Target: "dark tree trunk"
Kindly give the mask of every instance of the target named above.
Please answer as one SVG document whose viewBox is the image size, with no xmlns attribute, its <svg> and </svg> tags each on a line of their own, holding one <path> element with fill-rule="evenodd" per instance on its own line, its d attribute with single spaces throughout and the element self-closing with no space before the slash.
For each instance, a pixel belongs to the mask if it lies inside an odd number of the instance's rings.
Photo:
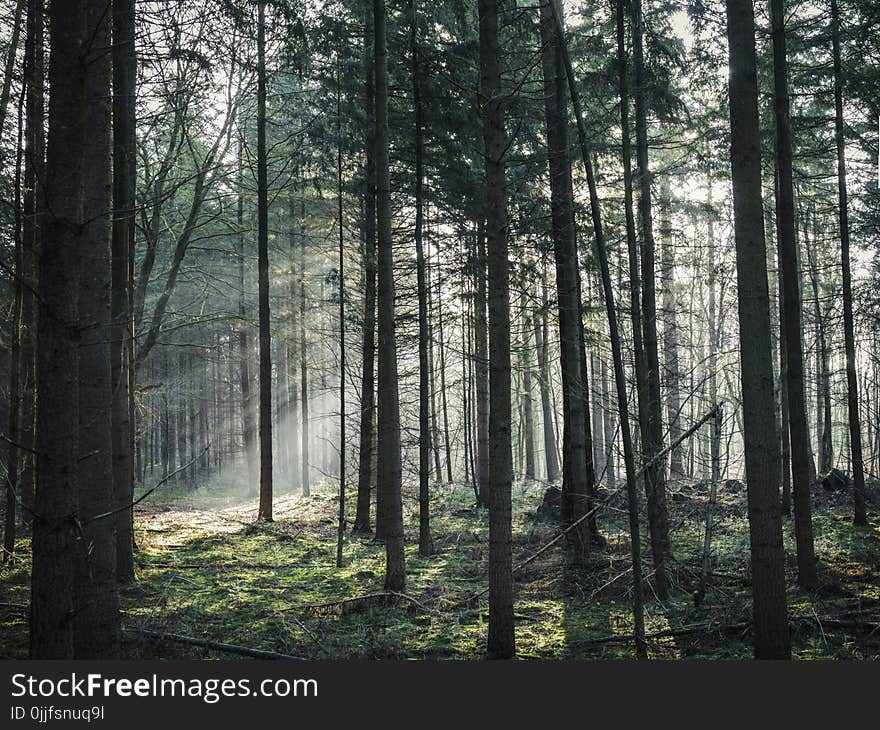
<svg viewBox="0 0 880 730">
<path fill-rule="evenodd" d="M 504 158 L 506 143 L 498 36 L 498 0 L 479 0 L 480 93 L 483 104 L 483 130 L 486 183 L 486 240 L 488 272 L 489 346 L 489 391 L 490 395 L 489 428 L 489 624 L 487 654 L 490 659 L 505 659 L 515 657 L 511 532 L 512 451 L 511 446 L 511 386 L 508 234 Z"/>
<path fill-rule="evenodd" d="M 112 338 L 111 315 L 111 104 L 109 92 L 111 85 L 111 20 L 102 2 L 90 2 L 86 10 L 88 49 L 82 61 L 88 70 L 85 92 L 87 138 L 83 150 L 83 218 L 85 226 L 81 234 L 79 255 L 78 320 L 80 325 L 79 368 L 78 512 L 82 531 L 77 542 L 76 608 L 74 654 L 79 659 L 107 659 L 117 657 L 119 649 L 119 618 L 116 585 L 116 524 L 113 518 L 90 519 L 111 511 L 114 501 L 112 418 L 113 399 L 110 343 Z M 53 411 L 57 403 L 43 401 L 43 408 Z M 130 469 L 122 477 L 127 480 L 133 475 Z"/>
<path fill-rule="evenodd" d="M 389 168 L 388 89 L 385 0 L 374 0 L 376 123 L 375 147 L 378 244 L 378 398 L 377 492 L 385 509 L 377 508 L 377 534 L 380 526 L 386 549 L 386 565 L 385 588 L 391 591 L 402 591 L 405 585 L 405 560 L 401 493 L 402 475 L 396 339 L 395 332 L 395 292 Z"/>
<path fill-rule="evenodd" d="M 753 634 L 754 654 L 757 659 L 789 658 L 791 654 L 786 605 L 784 559 L 779 492 L 780 459 L 778 434 L 774 411 L 767 405 L 773 402 L 773 379 L 766 253 L 763 224 L 763 212 L 754 11 L 751 0 L 727 0 L 727 34 L 729 45 L 731 156 L 739 312 L 740 350 L 748 508 L 750 532 L 753 597 Z"/>
<path fill-rule="evenodd" d="M 475 255 L 473 259 L 475 285 L 474 308 L 474 343 L 475 349 L 474 366 L 475 374 L 476 426 L 476 479 L 478 487 L 478 505 L 488 507 L 489 463 L 489 421 L 488 348 L 486 270 L 486 221 L 482 217 L 478 226 Z"/>
<path fill-rule="evenodd" d="M 569 163 L 565 79 L 559 40 L 556 33 L 554 12 L 548 3 L 541 6 L 541 23 L 545 111 L 550 174 L 552 235 L 555 253 L 564 429 L 563 434 L 563 475 L 561 517 L 563 527 L 567 527 L 582 514 L 586 512 L 590 487 L 588 469 L 593 462 L 588 450 L 586 429 L 587 419 L 585 392 L 586 380 L 583 370 L 587 359 L 581 353 L 582 331 L 578 258 L 575 237 Z M 567 542 L 574 558 L 582 560 L 589 554 L 590 538 L 588 523 L 580 523 L 577 528 L 567 533 Z"/>
<path fill-rule="evenodd" d="M 42 236 L 46 188 L 44 109 L 44 8 L 42 0 L 28 0 L 24 79 L 26 86 L 26 117 L 22 230 L 21 269 L 23 280 L 30 285 L 22 290 L 21 324 L 19 332 L 21 343 L 20 369 L 21 393 L 21 411 L 19 441 L 22 445 L 18 486 L 19 498 L 23 506 L 22 521 L 27 524 L 31 523 L 36 479 L 35 435 L 36 419 L 37 319 L 38 315 L 34 293 L 38 288 L 38 265 Z"/>
<path fill-rule="evenodd" d="M 243 445 L 247 468 L 247 493 L 251 496 L 255 495 L 258 478 L 253 410 L 252 382 L 250 368 L 249 324 L 246 302 L 246 254 L 244 225 L 243 156 L 243 146 L 240 140 L 238 152 L 238 161 L 239 189 L 237 198 L 238 254 L 239 261 L 238 340 L 239 374 L 241 398 Z"/>
<path fill-rule="evenodd" d="M 52 408 L 40 407 L 37 412 L 37 484 L 32 542 L 33 566 L 31 578 L 30 657 L 37 659 L 73 659 L 76 573 L 78 549 L 74 525 L 77 518 L 77 478 L 79 414 L 78 298 L 80 266 L 79 253 L 82 249 L 84 161 L 81 154 L 86 143 L 86 87 L 89 74 L 82 62 L 88 4 L 85 0 L 57 0 L 51 4 L 49 21 L 51 28 L 49 83 L 54 93 L 49 116 L 46 174 L 46 233 L 39 262 L 39 334 L 37 382 L 40 404 L 53 404 Z"/>
<path fill-rule="evenodd" d="M 268 192 L 266 146 L 266 74 L 265 51 L 265 1 L 259 0 L 258 5 L 257 45 L 258 52 L 257 71 L 258 82 L 257 99 L 257 187 L 258 209 L 258 299 L 259 337 L 259 421 L 260 481 L 258 519 L 269 522 L 273 521 L 272 508 L 273 486 L 272 413 L 272 378 L 269 291 L 268 234 Z"/>
<path fill-rule="evenodd" d="M 135 10 L 133 0 L 113 0 L 112 84 L 113 88 L 113 213 L 111 253 L 112 298 L 110 350 L 112 388 L 113 490 L 117 508 L 131 503 L 134 498 L 133 466 L 131 448 L 133 429 L 129 387 L 131 362 L 129 357 L 132 331 L 129 280 L 131 242 L 134 236 L 135 214 L 135 197 L 133 169 L 135 162 L 135 101 L 136 69 L 135 40 Z M 131 582 L 134 578 L 133 543 L 133 510 L 126 509 L 116 515 L 116 577 L 119 582 Z"/>
<path fill-rule="evenodd" d="M 412 8 L 410 44 L 414 115 L 415 164 L 415 229 L 414 234 L 417 272 L 419 385 L 419 553 L 423 556 L 430 555 L 433 551 L 430 531 L 429 500 L 431 434 L 430 421 L 430 376 L 429 355 L 428 292 L 423 237 L 424 132 L 420 90 L 420 72 L 417 0 L 412 0 Z"/>
<path fill-rule="evenodd" d="M 645 91 L 646 85 L 643 55 L 644 20 L 641 0 L 634 0 L 632 4 L 633 58 L 635 89 L 635 100 L 638 184 L 639 188 L 639 224 L 641 233 L 642 321 L 646 377 L 646 399 L 642 433 L 642 449 L 645 462 L 651 462 L 663 447 L 662 399 L 660 389 L 658 343 L 655 292 L 655 250 L 651 206 L 651 174 L 649 164 Z M 664 601 L 669 594 L 665 572 L 665 560 L 671 553 L 669 535 L 664 464 L 662 460 L 656 460 L 644 471 L 649 523 L 658 597 Z"/>
<path fill-rule="evenodd" d="M 552 9 L 556 32 L 577 124 L 579 146 L 588 184 L 593 230 L 602 283 L 612 348 L 627 479 L 628 515 L 631 550 L 631 562 L 633 574 L 633 614 L 636 651 L 639 658 L 644 658 L 648 652 L 644 639 L 644 619 L 639 518 L 639 505 L 634 451 L 629 423 L 627 394 L 621 342 L 619 333 L 614 296 L 595 177 L 587 143 L 585 124 L 571 61 L 565 41 L 561 10 L 556 0 L 552 0 Z"/>
<path fill-rule="evenodd" d="M 837 0 L 831 0 L 835 111 L 835 136 L 837 156 L 838 184 L 838 204 L 843 294 L 844 328 L 847 383 L 847 402 L 851 457 L 854 486 L 854 524 L 866 525 L 865 483 L 861 428 L 859 416 L 859 402 L 853 317 L 851 270 L 850 257 L 850 235 L 848 217 L 848 199 L 846 173 L 840 36 L 840 23 Z"/>
<path fill-rule="evenodd" d="M 375 117 L 375 107 L 373 39 L 373 11 L 368 8 L 365 14 L 365 34 L 364 45 L 366 128 L 365 138 L 364 203 L 363 236 L 364 240 L 363 266 L 364 300 L 362 343 L 360 423 L 359 434 L 359 459 L 357 505 L 353 532 L 367 534 L 371 532 L 371 495 L 374 477 L 375 455 L 373 451 L 375 411 L 375 376 L 376 246 Z"/>
<path fill-rule="evenodd" d="M 798 261 L 795 231 L 791 133 L 789 108 L 788 77 L 785 43 L 784 10 L 782 0 L 770 0 L 774 69 L 774 104 L 778 177 L 776 209 L 780 272 L 783 283 L 783 328 L 787 362 L 787 383 L 796 536 L 798 563 L 798 583 L 808 589 L 816 586 L 818 581 L 814 551 L 811 514 L 809 466 L 810 457 L 803 373 L 802 321 L 800 288 L 798 284 Z"/>
</svg>

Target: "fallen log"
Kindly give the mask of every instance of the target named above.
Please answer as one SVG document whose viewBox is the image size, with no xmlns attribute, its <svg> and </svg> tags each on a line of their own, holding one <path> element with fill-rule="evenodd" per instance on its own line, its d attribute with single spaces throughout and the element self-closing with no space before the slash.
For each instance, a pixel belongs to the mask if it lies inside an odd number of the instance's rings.
<svg viewBox="0 0 880 730">
<path fill-rule="evenodd" d="M 159 631 L 128 625 L 123 625 L 123 630 L 153 639 L 196 646 L 209 649 L 258 659 L 271 660 L 304 660 L 304 658 L 296 656 L 246 647 L 173 633 Z"/>
</svg>

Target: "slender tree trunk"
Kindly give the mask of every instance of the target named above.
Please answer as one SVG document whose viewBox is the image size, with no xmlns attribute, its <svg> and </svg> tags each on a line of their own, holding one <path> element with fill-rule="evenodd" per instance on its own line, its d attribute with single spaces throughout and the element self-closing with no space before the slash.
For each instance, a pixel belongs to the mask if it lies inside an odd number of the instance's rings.
<svg viewBox="0 0 880 730">
<path fill-rule="evenodd" d="M 258 214 L 258 264 L 260 405 L 259 414 L 260 480 L 258 520 L 269 522 L 273 520 L 272 510 L 273 474 L 272 429 L 272 379 L 269 294 L 268 232 L 268 192 L 266 146 L 266 74 L 265 51 L 265 0 L 258 0 L 257 48 L 258 52 L 257 73 L 258 79 L 257 102 L 257 180 Z"/>
<path fill-rule="evenodd" d="M 478 226 L 475 255 L 473 260 L 475 281 L 474 314 L 475 373 L 476 425 L 477 462 L 478 505 L 488 507 L 489 463 L 489 433 L 488 336 L 486 312 L 487 302 L 486 275 L 486 221 L 482 216 Z"/>
<path fill-rule="evenodd" d="M 243 445 L 246 459 L 248 480 L 247 493 L 251 496 L 255 496 L 258 479 L 253 411 L 253 400 L 250 364 L 249 326 L 246 303 L 246 256 L 244 222 L 243 216 L 244 204 L 243 179 L 243 143 L 240 139 L 238 153 L 239 190 L 237 197 L 237 215 L 239 259 L 238 346 L 240 366 L 239 372 L 241 396 Z"/>
<path fill-rule="evenodd" d="M 375 456 L 373 448 L 375 408 L 375 370 L 376 350 L 375 339 L 376 281 L 376 202 L 375 137 L 375 99 L 374 86 L 375 78 L 373 46 L 373 13 L 369 8 L 365 15 L 365 48 L 364 52 L 366 124 L 364 186 L 364 217 L 363 226 L 364 248 L 363 263 L 364 303 L 362 343 L 361 392 L 360 414 L 358 487 L 356 516 L 353 527 L 353 532 L 367 534 L 371 532 L 371 494 L 374 476 Z"/>
<path fill-rule="evenodd" d="M 402 591 L 405 585 L 405 563 L 401 492 L 402 478 L 396 337 L 395 332 L 395 288 L 392 237 L 389 165 L 388 88 L 385 0 L 374 0 L 376 121 L 375 151 L 376 167 L 378 249 L 378 411 L 377 488 L 385 510 L 377 509 L 377 533 L 380 519 L 386 550 L 386 565 L 385 588 L 392 591 Z"/>
<path fill-rule="evenodd" d="M 22 445 L 18 486 L 19 498 L 23 506 L 22 521 L 26 524 L 31 524 L 34 501 L 36 473 L 35 438 L 36 419 L 37 319 L 37 301 L 34 295 L 39 286 L 39 259 L 44 221 L 46 182 L 44 111 L 44 9 L 42 0 L 28 0 L 24 79 L 26 87 L 26 115 L 22 233 L 22 275 L 29 286 L 22 289 L 21 326 L 19 332 L 21 343 L 21 413 L 19 438 Z"/>
<path fill-rule="evenodd" d="M 668 179 L 664 177 L 660 186 L 660 202 L 661 276 L 662 292 L 664 364 L 666 387 L 666 405 L 669 443 L 676 443 L 681 433 L 680 411 L 681 407 L 681 376 L 679 362 L 678 339 L 677 306 L 675 295 L 675 247 L 671 219 L 671 198 Z M 669 472 L 671 478 L 681 478 L 685 476 L 681 444 L 671 450 L 669 457 Z"/>
<path fill-rule="evenodd" d="M 752 565 L 754 654 L 757 659 L 789 658 L 791 654 L 786 605 L 784 557 L 778 483 L 780 472 L 779 442 L 775 416 L 768 404 L 773 402 L 773 379 L 766 253 L 762 210 L 760 137 L 754 12 L 751 0 L 726 0 L 727 34 L 729 45 L 731 156 L 739 313 L 740 350 L 746 471 Z"/>
<path fill-rule="evenodd" d="M 554 432 L 552 407 L 549 383 L 550 379 L 547 337 L 548 333 L 546 298 L 546 286 L 542 278 L 543 307 L 535 318 L 534 328 L 535 336 L 535 346 L 538 363 L 538 374 L 542 413 L 542 423 L 545 463 L 545 475 L 547 482 L 552 483 L 556 481 L 559 470 L 556 451 L 556 441 Z"/>
<path fill-rule="evenodd" d="M 655 294 L 655 248 L 652 219 L 651 190 L 652 179 L 649 164 L 646 103 L 645 98 L 646 85 L 643 55 L 644 20 L 641 0 L 632 0 L 633 52 L 637 154 L 637 177 L 639 185 L 639 221 L 641 234 L 642 320 L 647 387 L 644 393 L 647 398 L 642 439 L 643 458 L 648 463 L 662 450 L 663 438 L 662 403 L 660 389 L 658 343 Z M 666 500 L 665 470 L 662 461 L 654 461 L 645 473 L 648 514 L 658 598 L 664 600 L 669 596 L 665 572 L 665 560 L 670 554 L 668 519 Z"/>
<path fill-rule="evenodd" d="M 511 446 L 511 384 L 508 235 L 508 224 L 506 211 L 504 101 L 502 94 L 498 33 L 498 0 L 479 0 L 480 91 L 483 108 L 483 131 L 486 183 L 486 240 L 488 275 L 489 345 L 489 521 L 489 625 L 487 655 L 494 660 L 515 657 L 511 532 L 512 451 Z"/>
<path fill-rule="evenodd" d="M 525 464 L 524 475 L 526 479 L 532 480 L 536 479 L 534 444 L 534 423 L 532 389 L 532 364 L 530 346 L 530 333 L 532 325 L 528 311 L 524 315 L 522 335 L 521 355 L 522 363 L 522 387 L 525 454 Z"/>
<path fill-rule="evenodd" d="M 428 292 L 423 237 L 424 134 L 420 90 L 420 65 L 418 41 L 418 11 L 417 0 L 412 0 L 410 44 L 414 115 L 415 161 L 415 229 L 414 234 L 416 253 L 418 313 L 419 399 L 419 554 L 425 557 L 433 552 L 430 530 L 429 500 L 431 434 L 430 421 L 430 376 L 429 357 Z"/>
<path fill-rule="evenodd" d="M 797 243 L 795 237 L 791 136 L 783 0 L 770 0 L 774 66 L 774 106 L 776 129 L 776 154 L 778 166 L 777 217 L 780 275 L 783 281 L 783 325 L 787 362 L 787 382 L 794 500 L 795 528 L 798 562 L 798 583 L 809 590 L 818 584 L 813 542 L 810 496 L 809 461 L 809 437 L 807 428 L 803 374 L 801 295 L 798 283 Z"/>
<path fill-rule="evenodd" d="M 129 256 L 135 221 L 135 191 L 131 172 L 135 154 L 135 96 L 136 74 L 135 38 L 135 10 L 133 0 L 113 0 L 112 82 L 113 90 L 113 214 L 111 248 L 112 299 L 110 349 L 112 388 L 113 489 L 117 508 L 131 503 L 134 498 L 133 470 L 131 448 L 133 423 L 131 417 L 129 385 L 130 377 L 129 340 L 131 334 L 129 276 Z M 133 541 L 133 510 L 127 509 L 116 515 L 116 577 L 121 583 L 134 580 Z"/>
<path fill-rule="evenodd" d="M 0 94 L 0 136 L 5 129 L 5 124 L 10 97 L 22 22 L 22 18 L 26 4 L 26 0 L 17 0 L 12 21 L 12 33 L 8 49 L 4 71 L 2 90 Z"/>
<path fill-rule="evenodd" d="M 866 526 L 865 482 L 859 409 L 859 399 L 856 372 L 856 358 L 852 298 L 852 279 L 849 249 L 850 239 L 848 216 L 848 199 L 846 173 L 840 35 L 840 22 L 837 0 L 831 0 L 835 111 L 835 134 L 838 176 L 838 206 L 841 255 L 845 348 L 847 383 L 847 403 L 852 469 L 854 484 L 854 524 Z"/>
<path fill-rule="evenodd" d="M 551 0 L 558 42 L 577 124 L 579 146 L 588 184 L 592 222 L 611 340 L 627 480 L 628 515 L 631 549 L 631 561 L 633 576 L 633 611 L 635 646 L 638 658 L 644 658 L 648 654 L 644 638 L 644 619 L 638 496 L 634 449 L 632 445 L 623 357 L 603 227 L 595 177 L 587 143 L 585 125 L 572 65 L 565 40 L 561 9 L 555 0 Z"/>
<path fill-rule="evenodd" d="M 337 210 L 338 224 L 338 286 L 339 308 L 338 316 L 339 336 L 339 368 L 340 386 L 339 397 L 340 419 L 339 452 L 339 504 L 336 565 L 341 568 L 343 563 L 343 547 L 345 531 L 346 501 L 346 413 L 345 380 L 346 376 L 345 311 L 345 265 L 343 198 L 343 173 L 341 88 L 342 80 L 340 60 L 337 55 L 337 84 L 336 105 L 337 127 L 337 190 L 338 206 Z"/>
</svg>

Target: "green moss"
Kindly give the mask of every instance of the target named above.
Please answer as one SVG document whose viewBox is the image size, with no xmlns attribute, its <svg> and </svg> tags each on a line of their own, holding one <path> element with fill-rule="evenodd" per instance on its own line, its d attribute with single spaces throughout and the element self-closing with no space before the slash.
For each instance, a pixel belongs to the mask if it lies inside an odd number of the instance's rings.
<svg viewBox="0 0 880 730">
<path fill-rule="evenodd" d="M 485 589 L 488 551 L 488 515 L 471 508 L 472 494 L 464 486 L 439 488 L 432 498 L 432 529 L 436 553 L 424 558 L 417 553 L 418 514 L 413 501 L 405 500 L 407 594 L 419 601 L 373 599 L 323 606 L 318 605 L 383 592 L 384 548 L 364 538 L 346 538 L 343 568 L 335 568 L 336 501 L 332 485 L 319 486 L 309 500 L 287 494 L 277 497 L 274 524 L 254 523 L 256 505 L 229 491 L 232 475 L 192 492 L 173 488 L 146 501 L 136 518 L 138 582 L 120 589 L 125 623 L 306 657 L 363 658 L 480 658 L 485 648 L 488 610 Z M 587 569 L 575 574 L 563 568 L 563 548 L 552 548 L 516 575 L 517 650 L 521 658 L 633 658 L 629 550 L 623 511 L 608 510 L 599 523 L 610 547 L 594 553 Z M 813 616 L 837 616 L 861 609 L 860 618 L 876 620 L 880 599 L 880 527 L 854 529 L 845 515 L 827 507 L 816 511 L 814 522 L 822 587 L 810 595 L 796 588 L 793 558 L 789 560 L 789 600 L 794 654 L 799 658 L 876 658 L 880 639 L 865 632 L 824 629 Z M 650 561 L 646 558 L 646 632 L 651 633 L 706 623 L 723 626 L 747 621 L 750 616 L 748 531 L 742 495 L 721 495 L 712 540 L 712 576 L 702 607 L 695 609 L 692 598 L 701 560 L 705 496 L 696 492 L 670 503 L 674 558 L 670 568 L 671 598 L 661 604 L 652 594 Z M 703 632 L 651 639 L 650 655 L 661 658 L 748 658 L 751 652 L 749 631 Z M 539 484 L 514 487 L 514 562 L 527 558 L 556 533 L 554 526 L 531 519 L 542 492 Z M 0 568 L 0 583 L 10 605 L 28 603 L 29 543 L 26 534 L 17 545 L 19 560 Z M 13 607 L 0 609 L 0 652 L 11 657 L 27 654 L 27 613 Z M 126 632 L 124 650 L 128 657 L 212 657 L 220 654 L 182 645 L 146 641 Z M 794 554 L 790 524 L 784 538 L 790 559 Z"/>
</svg>

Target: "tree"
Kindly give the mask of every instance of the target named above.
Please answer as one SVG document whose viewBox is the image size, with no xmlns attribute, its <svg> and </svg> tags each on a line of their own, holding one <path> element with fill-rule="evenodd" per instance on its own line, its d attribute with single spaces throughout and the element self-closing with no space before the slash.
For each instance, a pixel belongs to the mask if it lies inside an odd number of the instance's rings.
<svg viewBox="0 0 880 730">
<path fill-rule="evenodd" d="M 486 241 L 488 276 L 489 348 L 489 541 L 489 625 L 487 655 L 493 659 L 507 659 L 515 655 L 511 536 L 511 491 L 513 474 L 511 440 L 511 385 L 508 232 L 508 224 L 506 211 L 504 105 L 499 54 L 497 0 L 478 0 L 479 24 L 480 92 L 484 116 L 483 131 L 486 183 Z"/>
<path fill-rule="evenodd" d="M 370 510 L 371 506 L 371 489 L 374 479 L 375 455 L 373 445 L 375 434 L 375 368 L 376 258 L 376 198 L 375 165 L 375 118 L 373 42 L 373 18 L 372 7 L 365 11 L 364 62 L 364 98 L 366 111 L 364 153 L 363 232 L 364 248 L 363 255 L 364 309 L 362 331 L 361 393 L 359 440 L 359 459 L 357 505 L 353 532 L 367 534 L 371 532 Z"/>
<path fill-rule="evenodd" d="M 813 543 L 810 495 L 809 463 L 810 459 L 803 375 L 803 362 L 801 298 L 798 276 L 798 258 L 795 234 L 791 131 L 790 124 L 788 78 L 785 39 L 783 0 L 770 0 L 773 48 L 774 90 L 774 108 L 777 170 L 778 174 L 776 207 L 780 273 L 783 284 L 783 329 L 786 352 L 786 368 L 795 522 L 798 562 L 798 581 L 804 588 L 814 588 L 818 582 Z"/>
<path fill-rule="evenodd" d="M 392 591 L 402 591 L 405 584 L 405 567 L 401 492 L 402 476 L 396 339 L 395 334 L 395 290 L 392 243 L 388 134 L 388 87 L 385 1 L 374 0 L 374 25 L 376 122 L 375 143 L 378 244 L 378 393 L 377 491 L 383 497 L 384 515 L 377 506 L 377 534 L 381 518 L 386 552 L 385 589 Z"/>
<path fill-rule="evenodd" d="M 567 527 L 587 511 L 588 497 L 591 487 L 588 481 L 588 459 L 592 458 L 587 449 L 586 418 L 584 391 L 587 384 L 580 349 L 582 330 L 577 248 L 575 240 L 570 162 L 568 156 L 567 118 L 565 96 L 565 80 L 553 9 L 546 3 L 541 6 L 541 29 L 543 48 L 544 101 L 549 157 L 551 197 L 551 220 L 556 267 L 556 280 L 560 343 L 564 429 L 563 444 L 563 502 L 561 510 L 563 527 Z M 589 554 L 590 540 L 589 525 L 583 522 L 568 534 L 568 543 L 574 556 L 582 560 Z"/>
<path fill-rule="evenodd" d="M 766 406 L 773 401 L 773 379 L 766 255 L 763 222 L 754 13 L 751 0 L 726 0 L 730 79 L 731 168 L 736 256 L 744 437 L 752 571 L 754 656 L 758 659 L 787 659 L 791 653 L 786 606 L 784 560 L 779 494 L 780 462 L 778 434 L 774 412 Z"/>
<path fill-rule="evenodd" d="M 259 408 L 260 492 L 258 519 L 269 522 L 273 521 L 272 508 L 273 474 L 272 431 L 272 379 L 269 291 L 268 231 L 268 189 L 266 147 L 266 70 L 265 47 L 265 0 L 258 0 L 257 43 L 258 54 L 257 69 L 258 82 L 257 101 L 257 174 L 258 220 L 259 366 L 260 379 Z"/>
<path fill-rule="evenodd" d="M 837 158 L 838 198 L 838 209 L 841 250 L 841 265 L 843 285 L 843 302 L 847 392 L 847 404 L 852 468 L 854 485 L 854 524 L 867 525 L 867 518 L 865 500 L 865 482 L 859 407 L 852 297 L 852 279 L 850 257 L 850 232 L 849 228 L 844 125 L 840 27 L 840 21 L 837 0 L 831 0 L 835 119 L 835 139 Z"/>
<path fill-rule="evenodd" d="M 428 294 L 423 238 L 424 144 L 424 126 L 421 100 L 418 13 L 417 0 L 412 0 L 412 11 L 410 38 L 414 121 L 415 161 L 415 229 L 414 233 L 416 254 L 418 311 L 419 390 L 419 554 L 425 556 L 433 552 L 430 530 L 429 504 L 430 458 L 431 439 L 429 397 L 430 393 Z"/>
<path fill-rule="evenodd" d="M 135 12 L 133 0 L 114 0 L 113 7 L 112 83 L 113 91 L 112 121 L 113 127 L 113 213 L 111 247 L 111 277 L 112 293 L 111 310 L 110 361 L 112 385 L 113 490 L 117 507 L 131 504 L 134 498 L 133 425 L 130 382 L 132 378 L 132 317 L 130 279 L 135 233 L 135 95 L 136 91 Z M 121 583 L 134 580 L 133 541 L 133 509 L 124 509 L 116 516 L 116 577 Z"/>
</svg>

